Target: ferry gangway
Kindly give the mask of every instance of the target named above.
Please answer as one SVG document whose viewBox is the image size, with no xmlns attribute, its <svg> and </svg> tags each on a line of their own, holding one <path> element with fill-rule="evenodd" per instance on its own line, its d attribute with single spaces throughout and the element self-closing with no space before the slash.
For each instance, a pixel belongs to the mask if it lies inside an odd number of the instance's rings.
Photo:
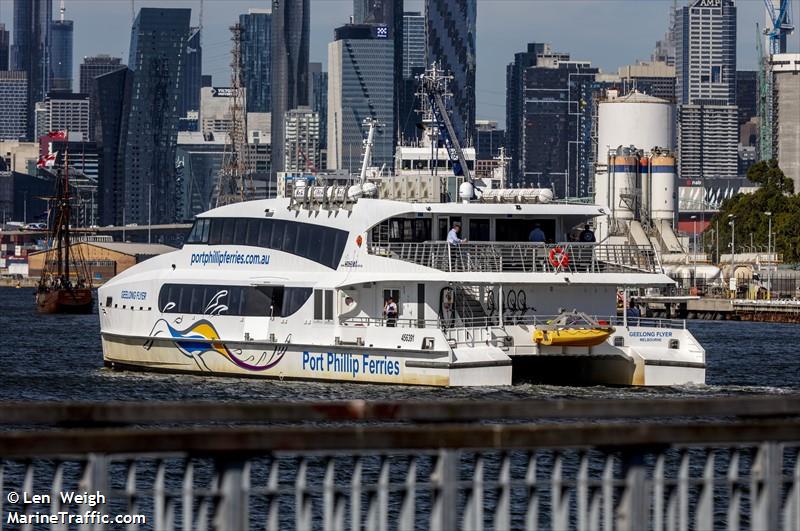
<svg viewBox="0 0 800 531">
<path fill-rule="evenodd" d="M 367 529 L 371 530 L 592 529 L 616 530 L 713 529 L 796 530 L 800 524 L 800 395 L 662 399 L 408 401 L 256 403 L 185 402 L 71 403 L 0 403 L 0 505 L 4 527 L 65 529 L 60 525 L 15 525 L 22 518 L 49 518 L 61 514 L 143 515 L 147 522 L 128 525 L 128 529 L 210 529 L 245 531 L 249 529 Z M 59 492 L 102 493 L 102 501 L 64 502 Z M 118 528 L 94 523 L 81 529 Z"/>
<path fill-rule="evenodd" d="M 585 243 L 542 244 L 530 242 L 471 242 L 454 245 L 444 242 L 392 243 L 372 242 L 367 249 L 370 254 L 392 258 L 447 272 L 461 272 L 586 273 L 658 273 L 663 271 L 652 247 L 629 244 Z"/>
</svg>

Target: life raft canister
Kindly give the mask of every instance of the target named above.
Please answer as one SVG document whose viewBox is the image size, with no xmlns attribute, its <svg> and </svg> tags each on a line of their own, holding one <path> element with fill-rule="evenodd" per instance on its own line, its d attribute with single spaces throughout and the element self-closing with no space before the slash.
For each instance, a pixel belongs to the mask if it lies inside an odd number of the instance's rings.
<svg viewBox="0 0 800 531">
<path fill-rule="evenodd" d="M 549 260 L 550 264 L 554 267 L 564 268 L 568 266 L 570 261 L 568 253 L 559 246 L 556 246 L 550 250 L 549 255 Z"/>
</svg>

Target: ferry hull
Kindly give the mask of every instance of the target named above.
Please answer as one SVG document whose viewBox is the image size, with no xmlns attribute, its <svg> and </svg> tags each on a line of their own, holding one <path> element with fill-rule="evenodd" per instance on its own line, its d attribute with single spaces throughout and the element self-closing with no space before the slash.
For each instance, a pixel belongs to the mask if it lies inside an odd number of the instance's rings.
<svg viewBox="0 0 800 531">
<path fill-rule="evenodd" d="M 450 387 L 504 386 L 514 383 L 535 383 L 560 385 L 668 386 L 705 383 L 705 366 L 703 362 L 664 356 L 664 352 L 628 347 L 620 349 L 607 345 L 601 351 L 578 347 L 567 349 L 551 347 L 532 355 L 512 355 L 500 348 L 486 345 L 456 349 L 452 361 L 449 352 L 416 352 L 391 349 L 291 345 L 252 341 L 238 343 L 167 338 L 134 338 L 104 333 L 102 341 L 105 365 L 113 369 L 257 378 Z"/>
<path fill-rule="evenodd" d="M 102 340 L 105 365 L 113 369 L 195 374 L 288 380 L 308 380 L 338 382 L 449 387 L 476 386 L 506 386 L 511 384 L 511 361 L 506 357 L 483 357 L 479 362 L 465 357 L 461 362 L 450 362 L 448 353 L 420 353 L 406 352 L 401 355 L 391 350 L 293 345 L 251 342 L 227 343 L 196 341 L 180 341 L 169 338 L 131 338 L 104 334 Z"/>
<path fill-rule="evenodd" d="M 38 292 L 36 296 L 37 312 L 44 314 L 87 314 L 92 313 L 94 302 L 91 289 L 84 288 L 71 290 L 59 289 L 43 292 Z"/>
</svg>

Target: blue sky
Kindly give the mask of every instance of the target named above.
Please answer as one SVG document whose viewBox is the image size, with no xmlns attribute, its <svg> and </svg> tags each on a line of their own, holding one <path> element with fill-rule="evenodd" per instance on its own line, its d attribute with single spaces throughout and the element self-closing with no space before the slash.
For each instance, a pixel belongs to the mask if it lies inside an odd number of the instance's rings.
<svg viewBox="0 0 800 531">
<path fill-rule="evenodd" d="M 556 50 L 570 53 L 574 59 L 589 60 L 607 72 L 615 72 L 618 66 L 649 58 L 655 43 L 666 31 L 671 0 L 478 0 L 477 85 L 478 118 L 505 121 L 505 67 L 513 58 L 513 54 L 524 49 L 527 42 L 550 42 Z M 120 56 L 127 62 L 131 20 L 131 0 L 66 0 L 67 18 L 76 21 L 75 52 L 76 69 L 83 56 L 105 53 Z M 215 84 L 226 85 L 229 75 L 230 25 L 250 7 L 265 8 L 272 4 L 264 0 L 205 0 L 204 17 L 204 69 L 215 77 Z M 332 39 L 333 28 L 346 22 L 352 12 L 352 0 L 312 0 L 311 39 L 311 60 L 326 62 L 327 44 Z M 738 0 L 738 60 L 740 69 L 755 69 L 755 23 L 764 21 L 763 0 Z M 135 0 L 135 7 L 184 7 L 193 9 L 193 22 L 197 22 L 200 0 Z M 11 26 L 13 0 L 0 0 L 0 21 Z M 422 10 L 422 0 L 406 0 L 405 11 Z M 790 37 L 792 51 L 800 50 L 800 31 Z M 800 18 L 800 0 L 794 0 L 794 19 Z M 59 0 L 54 1 L 54 15 L 58 10 Z"/>
</svg>

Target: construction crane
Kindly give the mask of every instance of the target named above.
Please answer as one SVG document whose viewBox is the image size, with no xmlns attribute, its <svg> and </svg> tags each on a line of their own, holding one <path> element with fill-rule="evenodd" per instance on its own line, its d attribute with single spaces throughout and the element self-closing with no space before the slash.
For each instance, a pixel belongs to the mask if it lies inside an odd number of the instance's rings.
<svg viewBox="0 0 800 531">
<path fill-rule="evenodd" d="M 445 75 L 437 64 L 433 63 L 420 78 L 420 95 L 427 99 L 433 119 L 438 128 L 451 162 L 454 175 L 463 178 L 465 182 L 472 184 L 471 174 L 455 131 L 443 100 L 448 94 L 447 84 L 453 76 Z"/>
<path fill-rule="evenodd" d="M 764 54 L 762 39 L 762 34 L 759 30 L 759 25 L 756 23 L 756 37 L 757 55 L 759 63 L 757 77 L 758 91 L 757 108 L 759 120 L 758 154 L 761 161 L 767 161 L 773 159 L 772 122 L 772 88 L 769 56 Z"/>
<path fill-rule="evenodd" d="M 759 160 L 771 160 L 774 155 L 773 145 L 774 113 L 774 95 L 773 78 L 771 70 L 771 60 L 773 55 L 787 52 L 787 38 L 795 29 L 791 21 L 791 0 L 764 0 L 766 11 L 767 24 L 763 31 L 767 41 L 769 49 L 765 52 L 762 43 L 762 32 L 758 31 L 757 24 L 757 46 L 759 62 L 758 79 L 759 148 Z"/>
<path fill-rule="evenodd" d="M 222 166 L 218 175 L 216 194 L 216 207 L 252 199 L 255 193 L 253 180 L 248 163 L 248 147 L 245 105 L 245 93 L 243 85 L 242 66 L 242 26 L 237 23 L 231 27 L 233 46 L 231 68 L 231 87 L 229 91 L 231 123 L 224 149 Z"/>
<path fill-rule="evenodd" d="M 791 21 L 791 0 L 764 0 L 769 27 L 765 27 L 764 33 L 769 41 L 769 53 L 773 55 L 779 53 L 786 53 L 787 49 L 787 37 L 793 32 L 795 28 Z"/>
</svg>

